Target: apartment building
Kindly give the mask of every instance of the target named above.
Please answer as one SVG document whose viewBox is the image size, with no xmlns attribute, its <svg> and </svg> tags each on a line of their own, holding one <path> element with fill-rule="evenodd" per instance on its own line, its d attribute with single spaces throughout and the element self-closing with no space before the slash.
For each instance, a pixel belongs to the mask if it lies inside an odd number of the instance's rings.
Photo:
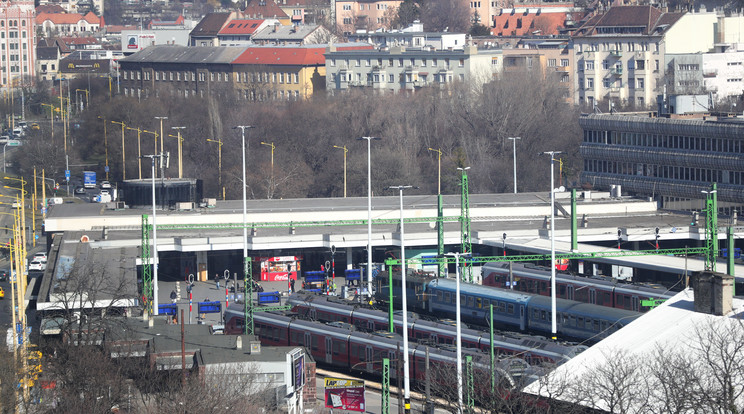
<svg viewBox="0 0 744 414">
<path fill-rule="evenodd" d="M 715 52 L 707 53 L 696 53 L 666 54 L 665 61 L 667 76 L 667 89 L 668 93 L 685 94 L 705 94 L 710 93 L 715 103 L 727 101 L 731 105 L 738 99 L 744 89 L 744 50 L 744 44 L 717 44 Z"/>
<path fill-rule="evenodd" d="M 454 82 L 468 82 L 474 85 L 485 84 L 501 71 L 503 63 L 501 50 L 479 50 L 474 46 L 468 46 L 459 50 L 436 50 L 432 48 L 407 48 L 401 46 L 362 50 L 339 50 L 331 46 L 326 53 L 326 88 L 330 95 L 357 87 L 365 87 L 381 93 L 396 93 L 401 91 L 412 92 L 423 87 L 443 87 Z"/>
<path fill-rule="evenodd" d="M 36 16 L 36 24 L 41 27 L 45 37 L 51 37 L 63 35 L 70 35 L 99 32 L 105 24 L 103 18 L 96 16 L 92 11 L 84 15 L 75 13 L 41 13 Z"/>
<path fill-rule="evenodd" d="M 374 31 L 381 28 L 387 28 L 391 22 L 389 19 L 397 13 L 397 9 L 403 0 L 335 0 L 335 10 L 336 25 L 340 32 L 348 35 L 360 30 Z"/>
<path fill-rule="evenodd" d="M 4 2 L 0 16 L 0 88 L 13 87 L 23 85 L 30 85 L 34 80 L 36 72 L 36 58 L 34 48 L 36 44 L 36 30 L 34 1 L 17 0 Z"/>
<path fill-rule="evenodd" d="M 543 38 L 541 39 L 524 39 L 518 43 L 518 47 L 511 49 L 503 49 L 503 70 L 504 74 L 539 71 L 546 80 L 556 84 L 561 87 L 567 103 L 573 102 L 574 66 L 573 48 L 567 38 Z"/>
</svg>

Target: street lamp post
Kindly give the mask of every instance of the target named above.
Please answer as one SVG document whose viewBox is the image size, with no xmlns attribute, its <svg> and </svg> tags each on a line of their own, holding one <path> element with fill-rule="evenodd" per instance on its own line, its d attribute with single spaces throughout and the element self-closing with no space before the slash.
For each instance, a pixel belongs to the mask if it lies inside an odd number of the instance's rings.
<svg viewBox="0 0 744 414">
<path fill-rule="evenodd" d="M 461 306 L 460 297 L 460 273 L 459 258 L 465 254 L 459 253 L 447 253 L 446 256 L 455 257 L 456 271 L 456 305 L 455 303 L 456 311 L 456 369 L 457 373 L 458 413 L 462 414 L 463 410 L 463 385 L 462 362 L 461 331 Z"/>
<path fill-rule="evenodd" d="M 513 144 L 513 170 L 514 190 L 515 195 L 517 192 L 517 184 L 516 163 L 516 141 L 521 139 L 521 137 L 508 137 L 509 140 L 512 140 Z"/>
<path fill-rule="evenodd" d="M 209 139 L 207 139 L 207 142 L 213 142 L 218 144 L 218 180 L 219 188 L 222 189 L 223 193 L 223 201 L 225 198 L 224 193 L 224 189 L 222 186 L 222 170 L 221 153 L 223 143 L 221 138 L 217 140 Z"/>
<path fill-rule="evenodd" d="M 248 280 L 248 269 L 247 267 L 248 261 L 247 220 L 247 205 L 246 182 L 246 154 L 245 129 L 250 128 L 254 128 L 253 126 L 245 125 L 240 125 L 233 128 L 241 130 L 242 148 L 242 178 L 243 212 L 242 216 L 243 228 L 243 257 L 244 283 L 251 283 L 252 285 L 253 280 Z M 252 333 L 253 331 L 253 326 L 248 327 L 246 324 L 246 331 Z M 250 296 L 245 298 L 248 304 L 252 299 Z"/>
<path fill-rule="evenodd" d="M 124 131 L 127 125 L 123 122 L 113 121 L 110 122 L 121 126 L 121 135 L 122 157 L 122 181 L 126 180 L 125 148 Z"/>
<path fill-rule="evenodd" d="M 273 142 L 270 143 L 261 141 L 260 144 L 263 145 L 269 146 L 271 149 L 271 168 L 269 186 L 269 191 L 267 195 L 268 197 L 266 198 L 272 198 L 273 194 L 274 172 L 274 154 L 275 146 Z"/>
<path fill-rule="evenodd" d="M 550 184 L 551 198 L 551 204 L 550 208 L 551 212 L 550 229 L 551 253 L 551 260 L 550 264 L 551 270 L 551 330 L 553 340 L 557 339 L 557 326 L 556 303 L 556 289 L 555 254 L 555 210 L 554 167 L 555 155 L 563 153 L 560 151 L 549 151 L 543 153 L 551 156 L 551 180 Z"/>
<path fill-rule="evenodd" d="M 344 159 L 343 157 L 344 162 L 343 166 L 344 174 L 344 198 L 348 197 L 347 196 L 347 156 L 348 150 L 346 146 L 339 146 L 335 145 L 332 147 L 336 148 L 341 149 L 344 151 Z"/>
<path fill-rule="evenodd" d="M 410 381 L 409 366 L 408 343 L 407 305 L 407 294 L 404 288 L 401 295 L 402 303 L 403 339 L 403 364 L 404 386 L 404 395 L 405 413 L 409 414 L 411 409 L 410 398 Z M 406 261 L 405 250 L 404 227 L 403 192 L 404 189 L 413 188 L 409 185 L 402 185 L 398 186 L 391 186 L 390 189 L 398 189 L 400 201 L 400 247 L 401 251 L 400 255 L 401 259 L 401 286 L 406 286 Z"/>
<path fill-rule="evenodd" d="M 141 132 L 143 132 L 144 131 L 139 128 L 135 128 L 127 127 L 128 130 L 133 130 L 137 131 L 137 138 L 138 160 L 138 179 L 142 180 L 142 170 L 141 161 L 143 157 L 142 158 L 141 151 Z"/>
<path fill-rule="evenodd" d="M 368 222 L 368 234 L 367 257 L 367 261 L 368 297 L 372 296 L 372 233 L 371 225 L 372 227 L 371 206 L 372 193 L 371 186 L 371 140 L 380 140 L 380 137 L 361 137 L 357 140 L 366 140 L 368 149 Z"/>
<path fill-rule="evenodd" d="M 163 155 L 158 155 L 155 154 L 142 156 L 140 158 L 151 158 L 152 201 L 152 213 L 153 219 L 152 223 L 153 235 L 153 254 L 151 257 L 153 268 L 153 315 L 159 315 L 158 286 L 158 264 L 159 260 L 158 256 L 157 239 L 156 210 L 155 170 L 155 161 L 157 157 L 158 161 Z"/>
<path fill-rule="evenodd" d="M 170 128 L 177 131 L 177 132 L 178 156 L 178 179 L 183 178 L 182 159 L 182 142 L 183 140 L 181 136 L 181 131 L 187 127 L 181 126 L 176 127 L 172 127 Z M 161 143 L 162 145 L 162 138 Z"/>
</svg>

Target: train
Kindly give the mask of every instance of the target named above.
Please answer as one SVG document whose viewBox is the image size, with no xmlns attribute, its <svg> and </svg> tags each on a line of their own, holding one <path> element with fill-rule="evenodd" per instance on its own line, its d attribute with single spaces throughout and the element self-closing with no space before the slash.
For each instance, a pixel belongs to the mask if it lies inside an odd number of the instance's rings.
<svg viewBox="0 0 744 414">
<path fill-rule="evenodd" d="M 334 297 L 299 293 L 290 296 L 287 303 L 295 313 L 309 320 L 316 320 L 326 322 L 342 322 L 355 326 L 357 330 L 370 332 L 381 331 L 389 331 L 389 314 L 385 311 L 367 307 Z M 532 366 L 555 366 L 567 361 L 586 349 L 586 346 L 572 343 L 555 342 L 542 337 L 518 333 L 496 331 L 494 335 L 494 351 L 499 357 L 516 356 L 523 359 Z M 438 344 L 443 346 L 456 344 L 456 328 L 453 320 L 429 320 L 409 311 L 407 322 L 409 338 L 418 342 Z M 470 328 L 466 326 L 461 328 L 461 345 L 466 348 L 480 349 L 490 353 L 491 340 L 489 332 Z M 394 331 L 399 335 L 403 334 L 402 312 L 395 312 L 393 319 L 395 327 Z"/>
<path fill-rule="evenodd" d="M 551 298 L 542 296 L 488 286 L 478 285 L 462 282 L 460 286 L 461 302 L 461 317 L 464 322 L 484 326 L 490 323 L 490 305 L 493 305 L 494 327 L 552 336 L 552 315 Z M 557 335 L 564 339 L 595 343 L 617 331 L 640 316 L 640 312 L 601 306 L 564 299 L 556 299 Z M 407 303 L 411 311 L 444 317 L 455 317 L 456 281 L 452 279 L 410 275 L 406 281 Z M 375 298 L 378 303 L 385 304 L 389 302 L 389 284 L 387 275 L 377 275 Z M 399 273 L 393 273 L 393 302 L 399 309 L 401 305 L 401 282 Z"/>
<path fill-rule="evenodd" d="M 640 312 L 646 312 L 652 308 L 643 304 L 644 300 L 660 299 L 665 300 L 670 298 L 677 292 L 670 292 L 666 287 L 648 284 L 619 283 L 611 279 L 600 277 L 585 277 L 556 272 L 556 294 L 558 298 L 571 300 L 603 306 Z M 513 290 L 546 296 L 550 296 L 551 269 L 531 264 L 513 263 L 511 267 L 511 278 L 509 263 L 499 262 L 486 263 L 482 268 L 482 284 L 502 288 L 509 288 L 513 280 Z"/>
<path fill-rule="evenodd" d="M 270 312 L 254 312 L 254 331 L 264 346 L 304 346 L 318 364 L 336 370 L 342 370 L 355 374 L 379 377 L 382 373 L 383 358 L 390 358 L 390 377 L 394 379 L 398 378 L 398 357 L 403 349 L 402 337 L 393 333 L 374 333 L 357 331 L 353 325 L 341 322 L 325 323 L 305 320 L 292 313 Z M 428 358 L 430 373 L 436 373 L 433 380 L 450 388 L 454 380 L 457 357 L 453 347 L 435 347 L 410 341 L 409 346 L 409 373 L 412 382 L 423 383 L 426 379 L 427 366 L 426 362 Z M 507 388 L 512 388 L 521 380 L 533 380 L 537 374 L 526 361 L 519 358 L 510 358 L 496 361 L 494 372 L 500 385 Z M 228 307 L 225 311 L 225 334 L 242 334 L 244 327 L 244 310 L 242 305 L 236 304 Z M 474 369 L 484 375 L 491 373 L 489 356 L 479 350 L 463 349 L 463 362 L 468 355 L 472 357 Z"/>
</svg>

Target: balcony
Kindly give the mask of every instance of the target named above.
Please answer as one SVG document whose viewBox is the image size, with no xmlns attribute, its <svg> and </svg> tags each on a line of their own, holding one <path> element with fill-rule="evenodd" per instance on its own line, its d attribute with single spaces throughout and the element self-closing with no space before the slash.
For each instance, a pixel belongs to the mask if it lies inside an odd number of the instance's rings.
<svg viewBox="0 0 744 414">
<path fill-rule="evenodd" d="M 556 72 L 568 73 L 569 71 L 569 67 L 567 66 L 556 66 L 555 69 Z"/>
<path fill-rule="evenodd" d="M 612 67 L 610 70 L 610 74 L 614 76 L 621 76 L 623 73 L 623 68 L 621 67 Z"/>
<path fill-rule="evenodd" d="M 622 52 L 617 50 L 613 50 L 609 52 L 611 57 L 615 57 L 617 58 L 622 57 Z"/>
<path fill-rule="evenodd" d="M 705 78 L 709 78 L 716 77 L 718 74 L 718 70 L 716 69 L 709 69 L 703 72 L 703 77 Z"/>
</svg>

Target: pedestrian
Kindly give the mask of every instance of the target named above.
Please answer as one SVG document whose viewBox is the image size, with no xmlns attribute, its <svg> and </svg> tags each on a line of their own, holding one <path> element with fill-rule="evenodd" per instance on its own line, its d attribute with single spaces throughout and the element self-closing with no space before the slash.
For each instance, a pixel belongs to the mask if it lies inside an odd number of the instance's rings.
<svg viewBox="0 0 744 414">
<path fill-rule="evenodd" d="M 215 279 L 216 285 L 216 289 L 219 290 L 220 288 L 219 274 L 216 274 Z"/>
<path fill-rule="evenodd" d="M 170 298 L 173 304 L 175 304 L 177 301 L 177 294 L 174 289 L 170 294 Z"/>
<path fill-rule="evenodd" d="M 291 279 L 291 291 L 294 292 L 295 292 L 295 279 Z"/>
<path fill-rule="evenodd" d="M 337 290 L 337 286 L 335 281 L 334 280 L 332 284 L 333 294 L 335 295 Z"/>
</svg>

